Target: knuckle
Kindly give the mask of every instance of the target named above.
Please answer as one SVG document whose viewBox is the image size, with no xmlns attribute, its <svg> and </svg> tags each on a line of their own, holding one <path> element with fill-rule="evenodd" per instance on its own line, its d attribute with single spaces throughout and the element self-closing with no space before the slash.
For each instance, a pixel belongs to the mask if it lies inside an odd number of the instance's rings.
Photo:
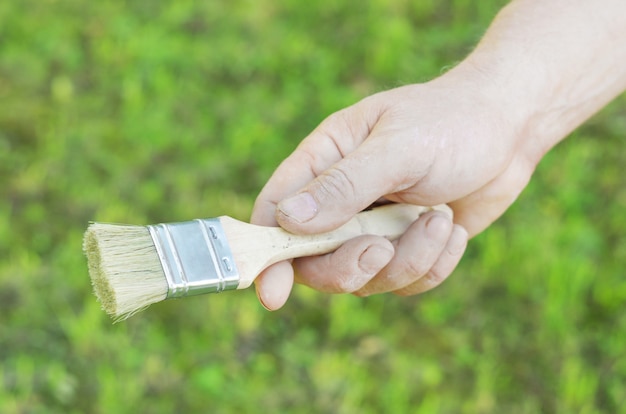
<svg viewBox="0 0 626 414">
<path fill-rule="evenodd" d="M 402 289 L 396 290 L 392 292 L 394 295 L 402 297 L 412 296 L 422 292 L 419 292 L 411 288 L 404 288 Z"/>
<path fill-rule="evenodd" d="M 429 267 L 424 261 L 414 258 L 404 261 L 404 272 L 411 278 L 416 280 L 421 278 L 429 272 Z"/>
<path fill-rule="evenodd" d="M 360 289 L 353 292 L 349 292 L 356 297 L 363 298 L 367 297 L 372 295 L 372 293 L 364 289 Z"/>
<path fill-rule="evenodd" d="M 326 117 L 324 121 L 321 126 L 325 131 L 331 131 L 342 130 L 349 125 L 346 108 L 333 113 Z"/>
<path fill-rule="evenodd" d="M 423 293 L 433 289 L 442 283 L 446 278 L 446 277 L 432 271 L 429 271 L 422 277 L 410 285 L 401 289 L 396 290 L 393 293 L 398 296 L 411 296 Z"/>
<path fill-rule="evenodd" d="M 435 271 L 436 270 L 432 269 L 431 270 L 427 272 L 425 276 L 422 278 L 424 282 L 423 282 L 428 288 L 432 288 L 437 286 L 441 284 L 446 278 L 447 275 L 445 275 Z"/>
<path fill-rule="evenodd" d="M 357 290 L 361 286 L 358 282 L 359 278 L 351 275 L 340 275 L 334 279 L 333 288 L 335 293 L 351 293 Z"/>
<path fill-rule="evenodd" d="M 329 196 L 333 198 L 337 198 L 340 197 L 341 199 L 352 200 L 356 194 L 356 187 L 350 175 L 339 165 L 324 172 L 319 181 L 320 190 L 325 196 Z"/>
</svg>

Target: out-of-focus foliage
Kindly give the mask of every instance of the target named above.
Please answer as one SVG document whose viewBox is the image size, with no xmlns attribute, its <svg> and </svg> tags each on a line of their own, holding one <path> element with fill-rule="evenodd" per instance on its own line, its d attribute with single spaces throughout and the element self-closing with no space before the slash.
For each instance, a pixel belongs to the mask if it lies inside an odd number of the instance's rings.
<svg viewBox="0 0 626 414">
<path fill-rule="evenodd" d="M 529 187 L 504 218 L 474 240 L 458 271 L 445 285 L 421 297 L 403 298 L 385 295 L 362 299 L 349 296 L 328 296 L 300 287 L 283 310 L 271 314 L 260 308 L 252 290 L 161 303 L 123 323 L 112 325 L 92 295 L 81 249 L 81 236 L 89 220 L 144 224 L 226 214 L 245 220 L 255 196 L 278 163 L 327 115 L 375 91 L 435 77 L 470 51 L 504 1 L 434 0 L 315 1 L 109 1 L 0 1 L 0 412 L 5 413 L 239 413 L 252 412 L 327 413 L 459 413 L 618 412 L 626 400 L 626 237 L 626 141 L 626 100 L 619 98 L 545 158 Z"/>
</svg>

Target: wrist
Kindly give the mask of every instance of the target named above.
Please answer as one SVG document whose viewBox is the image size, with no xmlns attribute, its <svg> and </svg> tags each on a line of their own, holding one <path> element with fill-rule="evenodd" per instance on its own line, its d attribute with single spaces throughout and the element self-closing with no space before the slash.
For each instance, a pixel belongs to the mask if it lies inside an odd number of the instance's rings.
<svg viewBox="0 0 626 414">
<path fill-rule="evenodd" d="M 518 1 L 511 3 L 500 12 L 476 49 L 459 65 L 459 69 L 467 72 L 469 68 L 480 74 L 481 87 L 495 101 L 514 129 L 519 148 L 528 158 L 536 163 L 550 149 L 626 88 L 626 71 L 623 66 L 626 56 L 626 6 L 623 2 L 606 0 L 600 5 L 582 1 Z"/>
</svg>

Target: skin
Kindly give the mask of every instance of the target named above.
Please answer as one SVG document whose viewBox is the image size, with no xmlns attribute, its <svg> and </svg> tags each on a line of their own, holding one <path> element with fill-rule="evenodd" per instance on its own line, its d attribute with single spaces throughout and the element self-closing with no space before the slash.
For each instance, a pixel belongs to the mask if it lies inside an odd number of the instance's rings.
<svg viewBox="0 0 626 414">
<path fill-rule="evenodd" d="M 463 255 L 468 239 L 485 229 L 506 211 L 526 186 L 543 155 L 626 88 L 626 3 L 622 0 L 514 0 L 499 12 L 475 50 L 452 70 L 427 83 L 413 84 L 375 94 L 328 117 L 281 163 L 256 200 L 251 221 L 260 225 L 280 226 L 293 233 L 308 234 L 332 230 L 377 200 L 431 205 L 446 203 L 454 210 L 454 222 L 443 213 L 433 212 L 421 216 L 396 243 L 376 236 L 362 236 L 348 242 L 332 254 L 278 263 L 265 270 L 256 281 L 257 295 L 264 306 L 272 311 L 284 305 L 295 281 L 328 293 L 350 293 L 361 296 L 387 292 L 403 295 L 419 294 L 437 286 L 451 274 Z"/>
</svg>

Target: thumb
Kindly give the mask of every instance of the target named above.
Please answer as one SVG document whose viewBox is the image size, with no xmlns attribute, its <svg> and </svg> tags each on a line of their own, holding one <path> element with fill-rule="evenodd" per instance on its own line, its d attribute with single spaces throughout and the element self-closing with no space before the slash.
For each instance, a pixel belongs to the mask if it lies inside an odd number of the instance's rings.
<svg viewBox="0 0 626 414">
<path fill-rule="evenodd" d="M 276 220 L 286 230 L 296 233 L 317 233 L 329 231 L 343 224 L 360 211 L 366 208 L 382 196 L 399 190 L 401 177 L 406 177 L 407 173 L 402 173 L 401 159 L 382 144 L 385 140 L 370 136 L 362 145 L 316 177 L 293 196 L 283 200 L 277 204 Z"/>
</svg>

